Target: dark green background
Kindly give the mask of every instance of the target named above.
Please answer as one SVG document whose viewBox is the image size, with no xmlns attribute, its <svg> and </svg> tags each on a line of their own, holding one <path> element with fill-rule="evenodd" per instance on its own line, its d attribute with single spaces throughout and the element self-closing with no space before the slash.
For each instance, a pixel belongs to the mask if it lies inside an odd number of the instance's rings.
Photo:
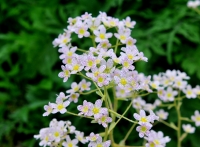
<svg viewBox="0 0 200 147">
<path fill-rule="evenodd" d="M 85 131 L 88 135 L 90 131 L 94 131 L 98 125 L 89 128 L 89 121 L 85 120 L 80 124 L 80 120 L 70 116 L 57 114 L 46 117 L 42 117 L 43 111 L 43 105 L 55 101 L 56 94 L 70 87 L 70 83 L 74 77 L 70 78 L 69 82 L 65 83 L 57 76 L 60 71 L 61 62 L 57 50 L 52 46 L 52 42 L 63 30 L 67 25 L 67 21 L 69 17 L 75 17 L 87 12 L 91 13 L 94 17 L 98 15 L 100 11 L 104 11 L 110 16 L 116 17 L 122 20 L 128 16 L 137 23 L 132 32 L 132 37 L 137 39 L 137 48 L 144 53 L 148 58 L 148 63 L 143 62 L 136 64 L 138 71 L 143 72 L 147 75 L 166 71 L 166 69 L 178 69 L 187 73 L 191 78 L 190 83 L 194 86 L 200 84 L 200 15 L 186 7 L 187 0 L 167 0 L 163 1 L 159 0 L 73 0 L 12 0 L 1 0 L 0 3 L 0 147 L 29 147 L 38 146 L 39 142 L 32 138 L 34 134 L 38 134 L 40 129 L 48 126 L 49 122 L 52 118 L 71 120 L 75 126 L 82 131 Z M 200 109 L 200 100 L 188 100 L 186 99 L 182 108 L 183 115 L 190 117 L 196 109 Z M 191 146 L 194 147 L 199 147 L 199 141 L 200 129 L 197 127 L 196 134 L 190 135 L 183 143 L 185 147 Z M 119 125 L 119 127 L 115 132 L 116 140 L 122 139 L 131 124 L 126 121 L 122 121 Z M 170 136 L 173 140 L 166 146 L 170 147 L 175 146 L 176 142 L 175 132 L 165 127 L 164 129 L 165 134 Z M 128 141 L 129 144 L 133 143 L 140 146 L 141 140 L 137 137 L 138 133 L 132 133 Z M 169 120 L 176 122 L 176 113 L 172 108 Z M 69 107 L 69 111 L 76 111 L 76 105 Z M 160 130 L 163 125 L 157 125 L 154 130 Z M 120 111 L 123 112 L 124 107 L 120 107 Z M 132 112 L 127 116 L 132 118 Z M 123 101 L 122 106 L 127 105 Z"/>
</svg>

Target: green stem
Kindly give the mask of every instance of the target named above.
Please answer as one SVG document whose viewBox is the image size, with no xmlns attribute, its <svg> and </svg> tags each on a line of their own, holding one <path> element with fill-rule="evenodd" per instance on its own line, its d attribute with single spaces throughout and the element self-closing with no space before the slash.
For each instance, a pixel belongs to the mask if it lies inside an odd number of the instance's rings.
<svg viewBox="0 0 200 147">
<path fill-rule="evenodd" d="M 177 126 L 177 147 L 181 147 L 181 115 L 180 110 L 181 104 L 179 100 L 176 100 L 179 98 L 180 98 L 180 92 L 179 90 L 179 94 L 177 99 L 174 100 L 175 105 L 177 113 L 177 117 L 178 121 Z"/>
<path fill-rule="evenodd" d="M 104 87 L 104 99 L 106 107 L 109 108 L 109 105 L 107 99 L 107 90 L 105 85 Z M 108 127 L 106 127 L 105 132 L 104 141 L 106 141 L 108 136 Z"/>
<path fill-rule="evenodd" d="M 122 115 L 120 115 L 120 117 L 117 121 L 112 128 L 112 131 L 119 122 L 122 118 L 123 118 L 133 123 L 138 123 L 136 122 L 131 120 L 125 117 L 124 116 L 129 109 L 132 105 L 132 100 L 131 102 Z M 113 111 L 111 110 L 108 111 L 113 113 Z M 115 111 L 114 113 L 116 113 Z M 119 115 L 119 114 L 118 113 L 118 115 Z M 111 130 L 110 129 L 110 131 L 111 131 Z"/>
<path fill-rule="evenodd" d="M 160 122 L 171 128 L 175 130 L 177 130 L 177 127 L 173 126 L 167 122 L 163 120 L 159 120 L 159 122 Z"/>
<path fill-rule="evenodd" d="M 119 39 L 117 39 L 115 49 L 115 53 L 116 55 L 117 51 Z"/>
<path fill-rule="evenodd" d="M 130 134 L 135 127 L 136 125 L 136 123 L 132 125 L 132 126 L 127 133 L 123 140 L 124 144 L 125 143 Z"/>
<path fill-rule="evenodd" d="M 88 118 L 93 120 L 95 118 L 86 116 L 75 114 L 77 113 L 73 113 L 68 111 L 65 113 L 69 113 L 68 114 L 80 117 Z"/>
</svg>

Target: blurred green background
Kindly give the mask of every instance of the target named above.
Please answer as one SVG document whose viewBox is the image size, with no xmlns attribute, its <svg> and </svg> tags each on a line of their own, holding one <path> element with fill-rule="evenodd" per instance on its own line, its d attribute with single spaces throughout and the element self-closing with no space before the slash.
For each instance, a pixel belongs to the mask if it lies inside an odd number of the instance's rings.
<svg viewBox="0 0 200 147">
<path fill-rule="evenodd" d="M 157 0 L 89 0 L 8 0 L 1 0 L 0 3 L 0 147 L 32 147 L 38 146 L 39 142 L 32 138 L 34 134 L 38 134 L 40 129 L 48 126 L 50 119 L 55 118 L 69 120 L 82 131 L 88 132 L 92 131 L 87 128 L 88 122 L 84 122 L 80 125 L 78 120 L 68 115 L 61 115 L 57 114 L 46 117 L 42 117 L 44 104 L 47 104 L 49 101 L 54 102 L 57 94 L 61 91 L 67 90 L 70 86 L 70 81 L 73 81 L 73 76 L 68 83 L 63 83 L 61 79 L 57 76 L 60 71 L 61 63 L 57 49 L 53 48 L 52 42 L 63 30 L 67 25 L 67 21 L 69 17 L 75 17 L 87 12 L 91 13 L 94 17 L 98 15 L 100 11 L 106 12 L 109 16 L 117 17 L 122 20 L 128 16 L 137 23 L 132 32 L 132 37 L 137 39 L 137 48 L 144 53 L 148 58 L 147 64 L 143 62 L 136 64 L 138 71 L 143 72 L 147 75 L 166 71 L 166 69 L 178 69 L 187 73 L 191 78 L 190 82 L 193 87 L 200 84 L 200 15 L 187 7 L 187 0 L 167 0 L 163 1 Z M 190 116 L 196 109 L 200 109 L 200 100 L 184 100 L 186 104 L 182 108 L 183 115 Z M 191 135 L 182 143 L 186 146 L 199 147 L 200 128 L 197 128 L 196 134 Z M 125 133 L 131 124 L 124 125 L 125 121 L 121 121 L 119 130 L 116 130 L 116 139 L 120 139 Z M 171 129 L 164 129 L 165 134 L 170 136 L 173 140 L 166 146 L 171 147 L 176 145 L 176 137 L 172 133 Z M 141 143 L 137 137 L 138 133 L 133 133 L 128 142 L 130 143 L 134 141 L 136 145 Z M 171 121 L 176 121 L 175 117 L 174 110 L 168 110 L 172 112 Z M 159 130 L 163 125 L 157 125 L 155 129 Z M 76 109 L 74 105 L 70 110 Z M 133 117 L 131 113 L 129 117 Z M 84 129 L 81 126 L 85 125 Z"/>
</svg>

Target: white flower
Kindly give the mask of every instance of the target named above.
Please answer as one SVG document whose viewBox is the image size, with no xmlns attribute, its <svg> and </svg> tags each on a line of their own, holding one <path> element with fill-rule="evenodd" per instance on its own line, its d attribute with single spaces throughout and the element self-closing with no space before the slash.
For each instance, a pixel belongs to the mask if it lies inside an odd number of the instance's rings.
<svg viewBox="0 0 200 147">
<path fill-rule="evenodd" d="M 192 117 L 191 115 L 191 119 L 194 121 L 196 126 L 200 126 L 200 114 L 198 110 L 197 109 Z"/>
<path fill-rule="evenodd" d="M 68 134 L 66 137 L 66 141 L 65 141 L 61 144 L 65 147 L 79 147 L 77 146 L 78 140 L 76 139 L 71 140 Z"/>
<path fill-rule="evenodd" d="M 101 24 L 98 28 L 98 30 L 94 30 L 94 34 L 96 35 L 95 41 L 98 42 L 100 42 L 108 40 L 108 38 L 111 38 L 112 37 L 112 33 L 106 33 L 106 28 L 102 25 Z"/>
<path fill-rule="evenodd" d="M 158 110 L 160 111 L 156 111 L 156 113 L 159 117 L 161 119 L 166 120 L 168 116 L 169 113 L 164 111 L 163 109 Z"/>
<path fill-rule="evenodd" d="M 183 124 L 182 126 L 184 131 L 187 133 L 194 133 L 195 131 L 195 127 L 193 127 L 189 124 Z"/>
<path fill-rule="evenodd" d="M 57 99 L 56 101 L 56 105 L 55 103 L 52 103 L 52 107 L 53 109 L 52 113 L 56 113 L 59 112 L 63 114 L 67 111 L 66 108 L 70 103 L 69 101 L 62 102 L 64 101 L 61 99 Z"/>
</svg>

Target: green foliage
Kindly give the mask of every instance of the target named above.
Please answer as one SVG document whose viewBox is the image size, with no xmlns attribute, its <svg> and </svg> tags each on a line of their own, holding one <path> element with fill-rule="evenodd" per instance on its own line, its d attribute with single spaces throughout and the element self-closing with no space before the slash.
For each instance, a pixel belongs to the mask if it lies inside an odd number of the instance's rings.
<svg viewBox="0 0 200 147">
<path fill-rule="evenodd" d="M 128 0 L 92 0 L 88 2 L 88 0 L 76 0 L 72 1 L 66 0 L 54 1 L 43 0 L 39 1 L 35 0 L 31 1 L 19 0 L 2 0 L 0 7 L 0 79 L 0 141 L 1 147 L 24 146 L 36 146 L 39 144 L 33 138 L 33 134 L 38 134 L 39 128 L 47 126 L 51 117 L 42 117 L 43 111 L 43 105 L 55 100 L 56 93 L 67 90 L 75 77 L 70 78 L 68 83 L 63 83 L 61 79 L 57 76 L 60 70 L 61 63 L 56 49 L 54 49 L 51 42 L 62 32 L 62 28 L 66 27 L 68 18 L 78 16 L 85 12 L 92 13 L 94 17 L 101 11 L 106 11 L 108 15 L 117 17 L 123 19 L 129 16 L 138 23 L 133 30 L 132 36 L 137 39 L 137 45 L 139 50 L 143 52 L 149 59 L 148 63 L 137 63 L 137 69 L 146 74 L 151 74 L 168 69 L 179 69 L 186 72 L 191 77 L 193 86 L 199 84 L 200 78 L 200 57 L 200 16 L 186 6 L 187 0 L 162 1 Z M 183 110 L 186 115 L 190 116 L 193 111 L 189 112 L 184 111 L 188 107 L 193 109 L 191 110 L 199 109 L 200 105 L 199 102 L 192 102 L 192 104 L 184 105 Z M 185 141 L 190 146 L 198 147 L 198 135 L 187 138 Z M 117 131 L 119 140 L 123 134 L 119 131 L 125 132 L 126 128 L 121 123 L 122 128 Z M 175 141 L 172 141 L 168 146 L 175 146 Z M 170 130 L 165 130 L 166 135 L 170 134 Z M 75 122 L 80 128 L 79 120 Z M 172 121 L 177 122 L 172 115 Z M 196 133 L 200 134 L 199 128 Z M 132 138 L 128 140 L 130 142 Z"/>
</svg>

